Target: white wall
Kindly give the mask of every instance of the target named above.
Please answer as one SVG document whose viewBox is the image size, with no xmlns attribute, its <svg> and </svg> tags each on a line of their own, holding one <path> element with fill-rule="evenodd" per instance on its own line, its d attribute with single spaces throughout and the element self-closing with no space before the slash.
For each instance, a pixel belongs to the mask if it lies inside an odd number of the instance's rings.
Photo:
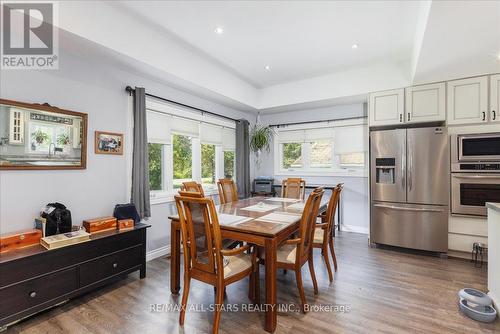
<svg viewBox="0 0 500 334">
<path fill-rule="evenodd" d="M 128 202 L 127 164 L 131 159 L 130 151 L 121 156 L 96 155 L 93 151 L 94 130 L 100 130 L 124 133 L 126 147 L 132 139 L 127 117 L 130 110 L 130 99 L 124 90 L 126 85 L 145 87 L 150 93 L 236 118 L 254 118 L 252 116 L 200 98 L 113 66 L 109 60 L 87 54 L 81 56 L 61 50 L 59 70 L 46 71 L 16 70 L 1 71 L 0 92 L 1 98 L 33 103 L 49 103 L 54 106 L 89 114 L 87 169 L 71 171 L 0 171 L 0 233 L 30 228 L 34 218 L 45 204 L 56 201 L 63 203 L 71 210 L 74 225 L 82 224 L 82 219 L 111 215 L 115 204 Z M 148 231 L 148 251 L 164 247 L 170 243 L 170 226 L 167 218 L 174 208 L 169 204 L 160 204 L 152 206 L 152 218 L 147 222 L 153 226 Z M 78 53 L 86 51 L 80 47 Z"/>
<path fill-rule="evenodd" d="M 342 210 L 341 214 L 343 229 L 363 233 L 368 233 L 369 229 L 369 185 L 367 177 L 335 176 L 305 176 L 306 184 L 317 185 L 334 185 L 340 182 L 344 183 L 344 190 L 342 196 Z M 290 112 L 262 115 L 260 120 L 264 124 L 282 124 L 297 122 L 302 122 L 339 119 L 350 117 L 361 117 L 367 115 L 366 104 L 359 103 L 357 104 L 341 105 L 324 108 L 301 110 Z M 253 161 L 252 175 L 253 177 L 261 175 L 274 176 L 274 158 L 273 145 L 271 144 L 270 152 L 263 152 L 260 158 L 261 162 L 259 167 Z M 287 177 L 287 175 L 279 175 L 275 177 L 275 183 L 279 183 L 282 179 Z"/>
</svg>

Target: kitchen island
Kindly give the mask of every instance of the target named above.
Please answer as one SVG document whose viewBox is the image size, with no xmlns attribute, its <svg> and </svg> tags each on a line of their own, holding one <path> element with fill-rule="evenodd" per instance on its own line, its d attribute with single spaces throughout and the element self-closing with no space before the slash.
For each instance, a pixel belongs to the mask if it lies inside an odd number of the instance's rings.
<svg viewBox="0 0 500 334">
<path fill-rule="evenodd" d="M 500 203 L 486 203 L 488 211 L 488 288 L 488 293 L 493 300 L 496 308 L 498 310 L 500 306 Z"/>
</svg>

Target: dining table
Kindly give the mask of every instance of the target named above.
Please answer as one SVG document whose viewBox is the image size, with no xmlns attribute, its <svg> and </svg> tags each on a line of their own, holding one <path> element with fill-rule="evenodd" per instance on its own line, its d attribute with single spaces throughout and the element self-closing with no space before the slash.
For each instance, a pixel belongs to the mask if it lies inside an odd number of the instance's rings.
<svg viewBox="0 0 500 334">
<path fill-rule="evenodd" d="M 216 206 L 218 215 L 222 239 L 231 239 L 259 246 L 264 249 L 265 281 L 265 322 L 264 329 L 271 333 L 275 331 L 277 324 L 277 255 L 277 250 L 280 245 L 298 231 L 302 213 L 306 200 L 272 197 L 252 197 Z M 180 265 L 181 237 L 180 224 L 178 215 L 171 215 L 171 241 L 170 286 L 171 294 L 178 294 L 181 288 L 180 281 Z M 320 204 L 320 212 L 325 212 L 329 199 L 324 195 Z"/>
</svg>

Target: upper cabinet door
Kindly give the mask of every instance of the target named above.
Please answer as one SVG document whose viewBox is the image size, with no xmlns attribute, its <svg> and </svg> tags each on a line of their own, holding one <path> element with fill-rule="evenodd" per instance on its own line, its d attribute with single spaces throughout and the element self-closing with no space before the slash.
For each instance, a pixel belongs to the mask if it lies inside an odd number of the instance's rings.
<svg viewBox="0 0 500 334">
<path fill-rule="evenodd" d="M 447 83 L 447 102 L 448 124 L 470 124 L 488 122 L 488 77 L 486 76 L 451 81 Z"/>
<path fill-rule="evenodd" d="M 24 144 L 24 111 L 20 109 L 10 107 L 10 111 L 9 134 L 9 144 L 13 145 L 17 145 Z"/>
<path fill-rule="evenodd" d="M 445 104 L 446 99 L 445 98 L 446 88 L 445 83 L 435 83 L 437 84 L 420 85 L 406 88 L 406 111 L 405 118 L 407 123 L 419 123 L 426 122 L 443 121 L 446 119 Z"/>
<path fill-rule="evenodd" d="M 500 102 L 500 74 L 496 74 L 498 75 L 492 75 L 490 78 L 490 121 L 493 122 L 500 122 L 500 116 L 499 112 Z"/>
<path fill-rule="evenodd" d="M 398 89 L 394 90 L 391 90 L 373 93 L 369 94 L 369 126 L 375 126 L 392 125 L 402 123 L 404 123 L 404 89 Z"/>
</svg>

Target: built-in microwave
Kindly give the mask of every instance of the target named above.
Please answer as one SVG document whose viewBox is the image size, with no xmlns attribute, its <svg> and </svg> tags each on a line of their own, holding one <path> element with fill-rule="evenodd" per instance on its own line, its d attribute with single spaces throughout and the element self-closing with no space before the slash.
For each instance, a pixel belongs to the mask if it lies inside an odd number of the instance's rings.
<svg viewBox="0 0 500 334">
<path fill-rule="evenodd" d="M 452 136 L 451 141 L 452 156 L 453 162 L 472 162 L 500 161 L 500 133 L 488 133 L 484 134 L 470 134 L 456 135 Z"/>
</svg>

